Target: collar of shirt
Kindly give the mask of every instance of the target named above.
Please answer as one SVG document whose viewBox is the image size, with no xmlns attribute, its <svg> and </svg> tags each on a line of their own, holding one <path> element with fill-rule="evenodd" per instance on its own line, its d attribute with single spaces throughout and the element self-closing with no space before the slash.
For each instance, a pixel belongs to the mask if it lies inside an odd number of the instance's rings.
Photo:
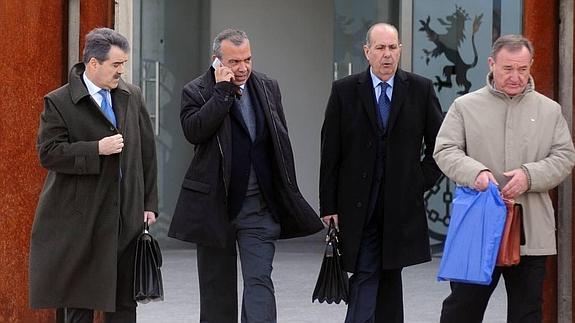
<svg viewBox="0 0 575 323">
<path fill-rule="evenodd" d="M 237 96 L 236 94 L 236 99 L 239 100 L 243 100 L 244 95 L 246 88 L 246 83 L 243 84 L 238 86 L 239 88 L 239 92 Z"/>
<path fill-rule="evenodd" d="M 373 73 L 371 66 L 370 69 L 370 73 L 375 93 L 376 103 L 378 99 L 381 92 L 381 87 L 379 87 L 379 83 L 383 81 Z M 388 85 L 387 90 L 386 88 L 386 93 L 391 103 L 395 76 L 394 74 L 389 80 L 385 81 Z"/>
<path fill-rule="evenodd" d="M 87 78 L 85 71 L 82 76 L 85 84 L 89 93 L 97 104 L 101 107 L 101 105 L 103 98 L 99 91 L 102 90 Z M 111 98 L 110 91 L 107 91 L 107 99 L 111 106 Z"/>
</svg>

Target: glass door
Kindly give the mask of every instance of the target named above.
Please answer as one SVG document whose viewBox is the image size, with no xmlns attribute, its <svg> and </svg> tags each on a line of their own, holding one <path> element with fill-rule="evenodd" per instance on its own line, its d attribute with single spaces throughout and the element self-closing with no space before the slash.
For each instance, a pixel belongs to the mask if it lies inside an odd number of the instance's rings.
<svg viewBox="0 0 575 323">
<path fill-rule="evenodd" d="M 178 244 L 177 240 L 167 238 L 167 232 L 179 193 L 182 180 L 193 155 L 193 146 L 185 140 L 181 129 L 179 116 L 182 90 L 184 85 L 196 77 L 209 66 L 209 41 L 205 41 L 203 35 L 209 29 L 205 28 L 206 20 L 202 14 L 206 8 L 207 1 L 193 0 L 134 0 L 134 39 L 133 50 L 134 82 L 141 87 L 152 121 L 156 137 L 156 145 L 158 164 L 159 216 L 158 222 L 152 229 L 162 245 L 174 246 Z"/>
<path fill-rule="evenodd" d="M 522 32 L 522 0 L 507 1 L 497 0 L 484 1 L 468 0 L 449 1 L 445 0 L 414 0 L 410 1 L 388 0 L 368 0 L 360 6 L 354 1 L 334 0 L 334 49 L 333 78 L 338 79 L 365 70 L 368 65 L 363 53 L 366 31 L 374 22 L 388 22 L 398 27 L 403 45 L 401 67 L 406 70 L 422 75 L 434 81 L 434 87 L 445 113 L 455 98 L 485 85 L 485 76 L 488 71 L 487 60 L 492 43 L 499 35 Z M 433 253 L 442 252 L 450 219 L 450 210 L 455 184 L 443 176 L 438 184 L 424 195 L 431 244 Z M 461 58 L 454 63 L 453 57 Z M 458 79 L 459 75 L 464 75 L 463 80 Z"/>
<path fill-rule="evenodd" d="M 399 0 L 366 0 L 361 3 L 343 0 L 334 0 L 334 48 L 333 79 L 336 80 L 352 74 L 360 72 L 368 68 L 368 64 L 363 53 L 363 47 L 367 30 L 373 24 L 377 22 L 388 22 L 398 27 L 399 13 Z"/>
<path fill-rule="evenodd" d="M 412 36 L 402 42 L 411 48 L 411 65 L 414 72 L 433 80 L 436 92 L 444 112 L 448 110 L 455 98 L 485 86 L 485 78 L 488 71 L 487 59 L 490 54 L 492 44 L 501 34 L 520 34 L 522 30 L 522 0 L 505 1 L 497 0 L 487 1 L 465 0 L 452 1 L 440 0 L 412 0 L 412 12 L 404 12 L 401 17 L 411 23 Z M 432 250 L 436 253 L 442 252 L 450 219 L 450 212 L 455 184 L 443 175 L 437 185 L 425 194 L 425 199 Z"/>
</svg>

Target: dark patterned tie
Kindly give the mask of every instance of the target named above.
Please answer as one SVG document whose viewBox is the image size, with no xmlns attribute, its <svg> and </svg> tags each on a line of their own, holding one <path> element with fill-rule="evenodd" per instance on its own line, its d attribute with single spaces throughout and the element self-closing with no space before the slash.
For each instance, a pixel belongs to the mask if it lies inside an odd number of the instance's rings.
<svg viewBox="0 0 575 323">
<path fill-rule="evenodd" d="M 388 96 L 386 94 L 386 90 L 389 85 L 388 83 L 384 82 L 380 82 L 379 85 L 381 88 L 381 92 L 379 96 L 377 104 L 378 104 L 379 115 L 381 124 L 383 129 L 387 129 L 388 121 L 390 113 L 391 103 Z"/>
<path fill-rule="evenodd" d="M 117 126 L 116 118 L 113 110 L 107 99 L 107 94 L 108 90 L 104 89 L 101 89 L 98 93 L 102 96 L 101 109 L 105 115 L 114 126 Z"/>
</svg>

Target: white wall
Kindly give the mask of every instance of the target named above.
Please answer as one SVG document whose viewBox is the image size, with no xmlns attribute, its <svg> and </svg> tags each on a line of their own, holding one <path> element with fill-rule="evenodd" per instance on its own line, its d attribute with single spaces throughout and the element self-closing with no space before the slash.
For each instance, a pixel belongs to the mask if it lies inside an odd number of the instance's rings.
<svg viewBox="0 0 575 323">
<path fill-rule="evenodd" d="M 226 28 L 235 28 L 245 30 L 250 40 L 254 69 L 278 80 L 282 93 L 284 107 L 294 151 L 298 181 L 303 194 L 317 211 L 318 208 L 318 194 L 320 130 L 327 101 L 330 91 L 333 72 L 333 1 L 327 0 L 308 1 L 304 0 L 287 1 L 283 0 L 253 0 L 245 1 L 223 0 L 212 0 L 211 5 L 211 32 L 212 40 L 217 33 Z"/>
</svg>

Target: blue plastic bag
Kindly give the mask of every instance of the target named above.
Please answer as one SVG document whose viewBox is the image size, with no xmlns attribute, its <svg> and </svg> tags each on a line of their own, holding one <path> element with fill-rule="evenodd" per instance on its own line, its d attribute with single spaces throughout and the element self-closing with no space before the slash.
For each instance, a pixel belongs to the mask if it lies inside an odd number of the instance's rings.
<svg viewBox="0 0 575 323">
<path fill-rule="evenodd" d="M 500 242 L 505 223 L 507 210 L 496 185 L 490 182 L 487 190 L 482 192 L 466 187 L 457 186 L 452 206 L 452 212 L 442 259 L 437 277 L 438 281 L 449 281 L 487 285 L 491 283 L 492 275 L 499 249 Z"/>
</svg>

